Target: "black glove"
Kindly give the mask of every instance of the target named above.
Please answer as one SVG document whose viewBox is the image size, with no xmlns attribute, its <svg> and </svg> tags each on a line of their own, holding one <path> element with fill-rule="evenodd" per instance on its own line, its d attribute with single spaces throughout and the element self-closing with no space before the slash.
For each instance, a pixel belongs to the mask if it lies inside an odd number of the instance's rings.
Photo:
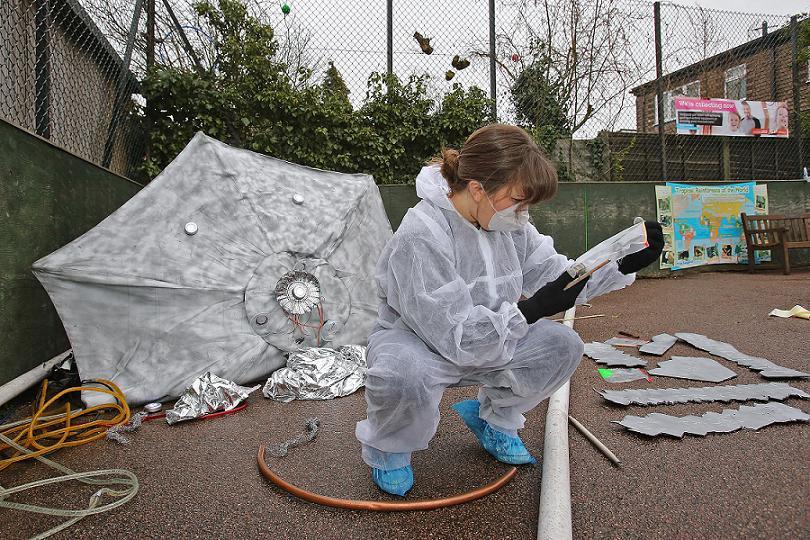
<svg viewBox="0 0 810 540">
<path fill-rule="evenodd" d="M 648 247 L 638 252 L 625 256 L 619 261 L 618 266 L 621 273 L 626 274 L 637 272 L 657 260 L 660 256 L 664 246 L 664 238 L 661 224 L 654 221 L 645 221 L 645 225 Z"/>
<path fill-rule="evenodd" d="M 589 276 L 566 290 L 562 289 L 574 279 L 565 271 L 558 278 L 539 289 L 531 298 L 518 302 L 518 308 L 524 316 L 529 324 L 532 324 L 541 318 L 566 310 L 574 306 L 577 297 L 591 277 Z"/>
</svg>

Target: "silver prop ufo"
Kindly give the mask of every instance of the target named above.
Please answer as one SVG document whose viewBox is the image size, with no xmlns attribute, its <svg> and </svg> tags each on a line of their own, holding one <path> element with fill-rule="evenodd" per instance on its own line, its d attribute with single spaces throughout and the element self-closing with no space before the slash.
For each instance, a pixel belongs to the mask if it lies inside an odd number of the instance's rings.
<svg viewBox="0 0 810 540">
<path fill-rule="evenodd" d="M 371 176 L 319 170 L 237 149 L 198 133 L 176 159 L 153 181 L 101 223 L 77 239 L 36 262 L 32 270 L 48 292 L 62 320 L 74 352 L 81 377 L 110 379 L 121 387 L 131 405 L 178 397 L 192 381 L 207 371 L 240 384 L 258 380 L 286 364 L 283 353 L 310 346 L 364 345 L 376 317 L 377 299 L 373 277 L 377 259 L 392 233 L 378 190 Z"/>
</svg>

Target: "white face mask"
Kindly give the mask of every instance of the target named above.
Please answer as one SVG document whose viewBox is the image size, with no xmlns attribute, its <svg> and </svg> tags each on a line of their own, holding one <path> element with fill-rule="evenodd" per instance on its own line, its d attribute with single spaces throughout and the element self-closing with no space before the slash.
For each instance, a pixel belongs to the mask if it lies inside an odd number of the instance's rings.
<svg viewBox="0 0 810 540">
<path fill-rule="evenodd" d="M 518 209 L 519 203 L 499 211 L 496 209 L 487 195 L 487 199 L 495 212 L 485 230 L 505 232 L 520 230 L 529 222 L 529 213 L 528 208 Z"/>
</svg>

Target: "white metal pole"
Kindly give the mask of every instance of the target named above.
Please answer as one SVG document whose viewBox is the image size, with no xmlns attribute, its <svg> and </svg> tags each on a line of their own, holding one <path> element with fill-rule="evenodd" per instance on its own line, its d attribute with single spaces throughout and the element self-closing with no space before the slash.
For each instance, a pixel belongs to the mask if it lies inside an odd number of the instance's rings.
<svg viewBox="0 0 810 540">
<path fill-rule="evenodd" d="M 572 538 L 571 504 L 568 437 L 568 415 L 570 383 L 566 383 L 550 396 L 545 425 L 545 433 L 542 460 L 542 475 L 537 536 L 538 540 L 566 540 Z M 564 314 L 564 324 L 572 328 L 577 307 L 573 307 Z"/>
<path fill-rule="evenodd" d="M 69 350 L 39 365 L 5 384 L 0 387 L 0 405 L 3 405 L 43 379 L 47 376 L 52 367 L 56 365 L 65 359 L 71 351 Z"/>
</svg>

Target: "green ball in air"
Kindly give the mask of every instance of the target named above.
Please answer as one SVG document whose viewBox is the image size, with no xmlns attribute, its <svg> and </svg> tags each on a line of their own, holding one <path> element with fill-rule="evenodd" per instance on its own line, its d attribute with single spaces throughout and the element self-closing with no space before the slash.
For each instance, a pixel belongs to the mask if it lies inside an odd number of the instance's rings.
<svg viewBox="0 0 810 540">
<path fill-rule="evenodd" d="M 285 4 L 282 5 L 281 9 L 284 15 L 286 15 L 290 13 L 291 9 L 289 5 L 285 3 Z"/>
</svg>

